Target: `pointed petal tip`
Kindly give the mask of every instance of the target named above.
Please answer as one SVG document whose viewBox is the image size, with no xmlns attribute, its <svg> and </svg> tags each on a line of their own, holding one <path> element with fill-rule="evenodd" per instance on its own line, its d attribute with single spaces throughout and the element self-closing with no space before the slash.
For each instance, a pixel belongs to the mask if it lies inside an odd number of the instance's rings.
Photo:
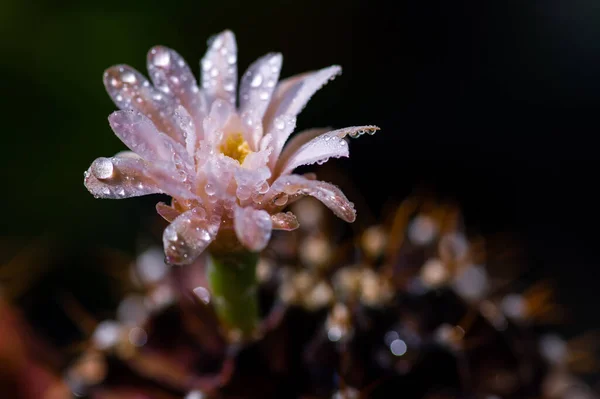
<svg viewBox="0 0 600 399">
<path fill-rule="evenodd" d="M 208 39 L 207 43 L 210 48 L 214 47 L 219 48 L 221 47 L 224 41 L 228 44 L 235 43 L 236 38 L 232 30 L 226 29 L 213 35 Z"/>
</svg>

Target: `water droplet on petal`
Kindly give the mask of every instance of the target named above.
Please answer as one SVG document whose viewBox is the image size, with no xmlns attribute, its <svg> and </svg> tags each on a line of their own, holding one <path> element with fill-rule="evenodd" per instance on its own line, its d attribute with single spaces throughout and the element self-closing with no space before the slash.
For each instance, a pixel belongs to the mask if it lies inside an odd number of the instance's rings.
<svg viewBox="0 0 600 399">
<path fill-rule="evenodd" d="M 288 195 L 284 193 L 283 193 L 279 195 L 273 201 L 276 206 L 282 206 L 286 204 L 288 200 Z"/>
<path fill-rule="evenodd" d="M 215 195 L 216 191 L 216 187 L 212 184 L 211 183 L 207 183 L 205 186 L 205 191 L 207 195 L 211 196 Z"/>
<path fill-rule="evenodd" d="M 259 87 L 262 83 L 263 79 L 262 75 L 259 73 L 257 73 L 252 79 L 250 85 L 251 87 L 255 88 Z"/>
<path fill-rule="evenodd" d="M 267 100 L 268 100 L 270 96 L 269 92 L 265 91 L 261 91 L 259 95 L 260 100 L 266 101 Z"/>
<path fill-rule="evenodd" d="M 153 49 L 153 59 L 152 61 L 155 66 L 162 67 L 166 67 L 169 65 L 170 61 L 170 56 L 169 52 L 164 49 Z"/>
<path fill-rule="evenodd" d="M 91 172 L 97 179 L 102 180 L 108 179 L 112 177 L 114 173 L 114 166 L 111 160 L 107 158 L 97 158 L 93 163 L 91 167 Z"/>
<path fill-rule="evenodd" d="M 194 294 L 205 304 L 209 304 L 211 300 L 211 296 L 209 291 L 205 288 L 200 286 L 193 289 Z"/>
<path fill-rule="evenodd" d="M 282 130 L 285 128 L 285 122 L 283 118 L 277 118 L 276 120 L 275 118 L 274 124 L 277 129 Z"/>
<path fill-rule="evenodd" d="M 211 60 L 209 59 L 203 59 L 202 62 L 202 69 L 205 71 L 209 71 L 212 67 L 213 65 Z"/>
</svg>

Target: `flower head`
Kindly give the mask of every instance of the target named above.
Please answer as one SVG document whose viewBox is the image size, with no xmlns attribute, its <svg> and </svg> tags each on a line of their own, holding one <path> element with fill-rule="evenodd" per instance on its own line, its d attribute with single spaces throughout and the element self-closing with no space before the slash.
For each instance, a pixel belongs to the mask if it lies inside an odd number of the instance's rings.
<svg viewBox="0 0 600 399">
<path fill-rule="evenodd" d="M 121 110 L 110 115 L 109 122 L 114 132 L 131 151 L 121 152 L 110 158 L 97 158 L 85 173 L 85 186 L 97 198 L 124 198 L 164 192 L 173 198 L 171 204 L 157 203 L 157 212 L 171 224 L 165 229 L 163 240 L 168 263 L 189 264 L 211 244 L 216 247 L 240 244 L 252 251 L 261 251 L 269 241 L 273 229 L 292 230 L 299 225 L 292 212 L 282 212 L 285 206 L 302 196 L 312 195 L 349 223 L 355 220 L 354 206 L 335 185 L 317 180 L 311 175 L 300 175 L 291 173 L 299 166 L 327 161 L 330 157 L 348 157 L 348 145 L 344 137 L 376 132 L 376 126 L 351 127 L 332 131 L 313 129 L 298 133 L 284 146 L 294 129 L 297 115 L 316 91 L 339 73 L 341 67 L 335 66 L 278 81 L 283 57 L 276 53 L 267 54 L 253 63 L 241 78 L 238 103 L 236 108 L 237 50 L 234 35 L 227 30 L 209 40 L 209 49 L 201 62 L 201 89 L 183 58 L 173 50 L 158 45 L 149 51 L 147 61 L 151 84 L 142 74 L 124 64 L 111 67 L 104 73 L 104 84 L 110 96 Z"/>
</svg>

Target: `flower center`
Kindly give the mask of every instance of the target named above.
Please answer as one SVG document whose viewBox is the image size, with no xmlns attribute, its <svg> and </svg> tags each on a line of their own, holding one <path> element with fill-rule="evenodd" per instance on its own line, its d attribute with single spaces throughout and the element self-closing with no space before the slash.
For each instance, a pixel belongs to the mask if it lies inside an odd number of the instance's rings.
<svg viewBox="0 0 600 399">
<path fill-rule="evenodd" d="M 227 138 L 220 144 L 219 150 L 225 155 L 236 160 L 241 164 L 242 164 L 247 155 L 252 152 L 247 141 L 245 141 L 241 133 L 235 133 L 227 136 Z"/>
</svg>

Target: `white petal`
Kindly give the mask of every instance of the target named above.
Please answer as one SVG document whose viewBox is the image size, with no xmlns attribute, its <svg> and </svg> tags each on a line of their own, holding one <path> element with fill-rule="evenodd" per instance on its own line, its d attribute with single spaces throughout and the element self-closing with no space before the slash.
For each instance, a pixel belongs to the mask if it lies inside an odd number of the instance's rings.
<svg viewBox="0 0 600 399">
<path fill-rule="evenodd" d="M 313 139 L 319 136 L 332 130 L 331 128 L 313 128 L 296 133 L 286 144 L 284 142 L 283 152 L 282 150 L 276 158 L 272 157 L 276 165 L 272 165 L 273 170 L 277 164 L 282 165 L 286 159 L 287 159 L 293 154 L 298 151 L 299 148 Z"/>
<path fill-rule="evenodd" d="M 259 147 L 259 143 L 263 136 L 263 127 L 261 119 L 258 115 L 258 112 L 253 109 L 249 109 L 241 114 L 241 125 L 242 133 L 244 138 L 248 143 L 252 151 L 257 151 Z"/>
<path fill-rule="evenodd" d="M 190 264 L 202 253 L 215 238 L 219 230 L 220 222 L 214 222 L 206 216 L 206 212 L 201 208 L 195 208 L 179 215 L 165 230 L 163 234 L 163 244 L 167 263 L 172 264 Z"/>
<path fill-rule="evenodd" d="M 291 197 L 296 196 L 308 195 L 317 199 L 333 211 L 336 216 L 348 222 L 353 222 L 356 217 L 354 206 L 346 197 L 340 189 L 333 184 L 321 181 L 308 179 L 302 176 L 293 174 L 279 177 L 273 184 L 268 196 L 268 200 L 273 200 L 278 197 L 279 193 L 283 193 Z"/>
<path fill-rule="evenodd" d="M 323 86 L 341 72 L 341 67 L 337 66 L 330 66 L 330 67 L 286 79 L 278 85 L 263 121 L 269 132 L 276 117 L 282 115 L 286 115 L 297 116 L 302 110 L 312 96 Z"/>
<path fill-rule="evenodd" d="M 240 208 L 242 207 L 236 207 L 234 218 L 234 228 L 237 236 L 241 243 L 248 249 L 255 252 L 260 251 L 266 247 L 270 239 L 272 231 L 272 221 L 269 213 L 263 210 L 258 210 L 252 207 Z"/>
<path fill-rule="evenodd" d="M 116 199 L 140 196 L 158 193 L 164 193 L 156 182 L 151 176 L 149 166 L 144 160 L 137 158 L 116 156 L 111 158 L 100 158 L 96 159 L 85 173 L 84 183 L 87 189 L 97 198 L 103 198 Z"/>
<path fill-rule="evenodd" d="M 199 144 L 198 135 L 196 129 L 196 125 L 187 111 L 184 107 L 180 105 L 176 108 L 174 117 L 183 133 L 185 142 L 185 147 L 192 160 Z"/>
<path fill-rule="evenodd" d="M 271 146 L 273 150 L 270 156 L 270 160 L 269 164 L 272 169 L 274 168 L 283 148 L 285 143 L 293 132 L 296 125 L 296 120 L 295 116 L 283 115 L 276 117 L 272 128 L 267 135 L 268 137 L 269 133 L 272 137 Z"/>
<path fill-rule="evenodd" d="M 203 123 L 204 127 L 204 139 L 212 146 L 216 146 L 221 141 L 223 134 L 223 129 L 230 119 L 235 113 L 234 107 L 229 103 L 221 99 L 217 99 L 212 104 L 209 115 L 205 118 Z"/>
<path fill-rule="evenodd" d="M 243 113 L 251 109 L 255 112 L 254 115 L 261 121 L 270 102 L 272 94 L 278 81 L 282 63 L 282 56 L 278 53 L 271 53 L 260 58 L 251 65 L 242 77 L 240 85 L 240 112 Z"/>
<path fill-rule="evenodd" d="M 171 162 L 177 157 L 189 166 L 191 159 L 181 144 L 180 144 L 170 137 L 159 132 L 151 120 L 139 112 L 138 111 L 116 111 L 109 116 L 109 122 L 114 132 L 127 147 L 144 159 L 150 162 Z"/>
<path fill-rule="evenodd" d="M 201 122 L 207 111 L 205 102 L 199 89 L 195 78 L 189 67 L 185 61 L 178 53 L 171 49 L 161 46 L 155 46 L 149 52 L 147 58 L 147 64 L 150 77 L 157 89 L 164 93 L 172 96 L 177 102 L 185 108 L 198 128 L 202 127 Z M 196 133 L 200 138 L 203 132 L 199 131 Z"/>
<path fill-rule="evenodd" d="M 201 62 L 202 88 L 206 96 L 208 104 L 218 98 L 226 101 L 235 106 L 237 79 L 237 48 L 234 34 L 229 31 L 225 31 L 209 39 L 208 45 L 210 47 Z"/>
<path fill-rule="evenodd" d="M 371 134 L 380 129 L 374 126 L 359 126 L 357 127 L 350 127 L 332 131 L 322 134 L 314 138 L 302 145 L 294 152 L 289 154 L 288 158 L 281 157 L 276 168 L 278 172 L 276 175 L 284 175 L 292 172 L 296 167 L 316 163 L 322 164 L 330 158 L 349 157 L 348 144 L 344 138 L 348 135 L 352 137 L 356 137 L 367 132 Z"/>
<path fill-rule="evenodd" d="M 160 131 L 170 136 L 179 142 L 183 143 L 183 137 L 182 133 L 178 128 L 173 118 L 173 113 L 177 104 L 171 95 L 162 92 L 154 88 L 144 76 L 134 69 L 126 65 L 118 65 L 112 67 L 105 71 L 103 80 L 107 91 L 117 106 L 123 110 L 135 110 L 140 112 L 150 119 Z"/>
</svg>

